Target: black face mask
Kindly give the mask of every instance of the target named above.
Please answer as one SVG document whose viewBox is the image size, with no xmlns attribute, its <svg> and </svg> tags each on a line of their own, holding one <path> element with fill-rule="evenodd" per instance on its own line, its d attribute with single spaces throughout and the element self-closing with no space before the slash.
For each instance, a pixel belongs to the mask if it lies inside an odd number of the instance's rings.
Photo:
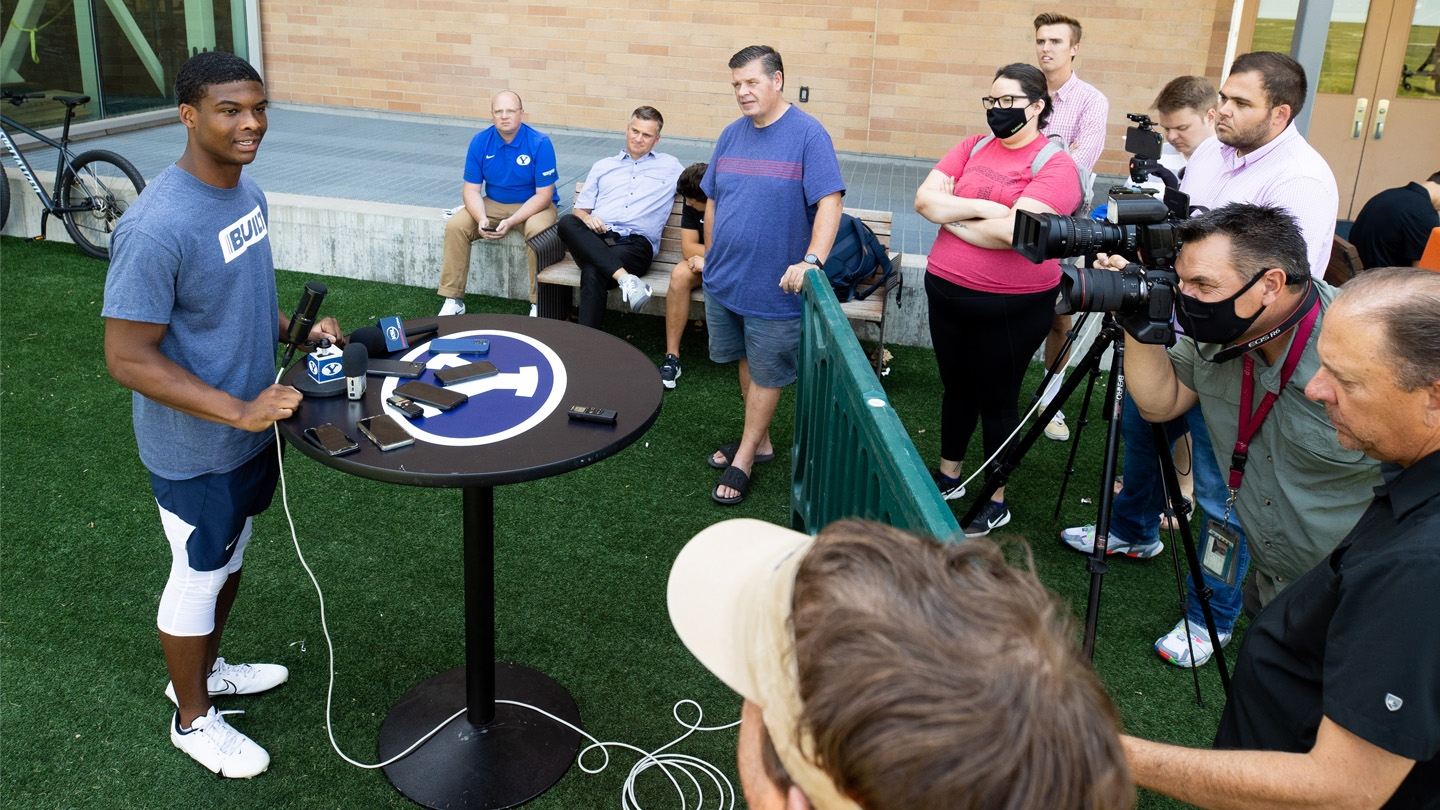
<svg viewBox="0 0 1440 810">
<path fill-rule="evenodd" d="M 1187 335 L 1198 343 L 1227 344 L 1240 338 L 1266 308 L 1262 305 L 1254 315 L 1244 318 L 1237 315 L 1234 306 L 1237 299 L 1257 283 L 1266 274 L 1262 272 L 1255 276 L 1233 295 L 1226 299 L 1215 302 L 1206 302 L 1182 293 L 1178 295 L 1177 319 Z"/>
<path fill-rule="evenodd" d="M 1012 136 L 1021 130 L 1029 120 L 1026 115 L 1026 107 L 1018 108 L 1002 109 L 997 107 L 986 111 L 987 122 L 996 138 L 1003 139 Z"/>
</svg>

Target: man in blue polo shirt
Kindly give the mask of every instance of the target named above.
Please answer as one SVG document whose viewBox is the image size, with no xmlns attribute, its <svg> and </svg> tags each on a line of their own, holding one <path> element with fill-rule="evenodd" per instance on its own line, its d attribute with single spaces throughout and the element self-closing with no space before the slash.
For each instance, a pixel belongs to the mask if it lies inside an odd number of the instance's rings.
<svg viewBox="0 0 1440 810">
<path fill-rule="evenodd" d="M 527 240 L 554 224 L 558 215 L 557 166 L 554 148 L 547 136 L 523 123 L 524 111 L 519 95 L 511 91 L 502 91 L 491 100 L 493 126 L 475 135 L 467 152 L 462 193 L 464 205 L 446 223 L 439 294 L 447 299 L 439 315 L 463 314 L 471 244 L 478 238 L 493 240 L 502 238 L 514 228 L 521 227 Z M 528 254 L 531 315 L 535 315 L 536 285 L 536 260 L 532 251 Z"/>
<path fill-rule="evenodd" d="M 638 310 L 651 296 L 651 288 L 639 277 L 647 271 L 660 246 L 662 232 L 673 206 L 676 182 L 683 168 L 674 156 L 653 151 L 659 140 L 664 117 L 653 106 L 636 107 L 627 125 L 625 151 L 595 162 L 575 203 L 574 212 L 560 219 L 558 233 L 581 269 L 580 324 L 598 329 L 602 325 L 608 290 L 618 286 L 632 310 Z"/>
</svg>

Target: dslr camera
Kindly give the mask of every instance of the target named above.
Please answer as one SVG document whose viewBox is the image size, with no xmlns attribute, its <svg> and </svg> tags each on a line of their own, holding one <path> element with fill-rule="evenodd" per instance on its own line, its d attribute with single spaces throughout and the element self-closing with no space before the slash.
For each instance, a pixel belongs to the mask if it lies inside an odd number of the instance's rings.
<svg viewBox="0 0 1440 810">
<path fill-rule="evenodd" d="M 1172 317 L 1178 279 L 1173 265 L 1180 246 L 1173 223 L 1189 216 L 1188 196 L 1178 191 L 1175 176 L 1158 164 L 1162 140 L 1147 115 L 1128 114 L 1128 118 L 1137 124 L 1127 131 L 1126 148 L 1131 154 L 1131 179 L 1137 184 L 1153 173 L 1160 176 L 1166 185 L 1163 199 L 1157 199 L 1154 190 L 1119 185 L 1110 189 L 1105 222 L 1084 217 L 1034 213 L 1018 210 L 1011 247 L 1034 264 L 1053 259 L 1089 257 L 1102 253 L 1122 255 L 1131 262 L 1123 271 L 1064 266 L 1055 312 L 1113 312 L 1132 336 L 1144 343 L 1171 346 L 1175 339 Z"/>
</svg>

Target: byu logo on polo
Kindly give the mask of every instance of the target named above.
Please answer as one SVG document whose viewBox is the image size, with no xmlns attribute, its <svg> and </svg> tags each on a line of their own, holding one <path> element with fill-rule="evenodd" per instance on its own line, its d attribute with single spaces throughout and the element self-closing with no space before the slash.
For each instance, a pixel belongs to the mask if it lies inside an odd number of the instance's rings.
<svg viewBox="0 0 1440 810">
<path fill-rule="evenodd" d="M 398 418 L 402 427 L 419 441 L 445 446 L 462 447 L 490 444 L 523 434 L 543 422 L 561 404 L 567 385 L 567 373 L 562 360 L 548 345 L 532 337 L 513 332 L 496 330 L 470 330 L 444 335 L 448 338 L 482 337 L 490 341 L 490 349 L 484 359 L 494 364 L 500 373 L 451 385 L 444 388 L 469 396 L 469 400 L 447 412 L 424 404 L 424 417 L 414 421 Z M 432 354 L 427 341 L 404 355 L 402 359 L 425 362 L 426 368 L 419 381 L 438 384 L 434 372 L 447 368 L 467 365 L 477 360 L 475 356 L 450 353 Z M 381 385 L 381 396 L 386 399 L 402 381 L 388 376 Z M 386 411 L 400 418 L 400 413 L 387 404 Z"/>
<path fill-rule="evenodd" d="M 522 166 L 526 166 L 530 164 L 532 159 L 528 154 L 522 154 L 517 157 L 516 161 L 518 165 Z"/>
<path fill-rule="evenodd" d="M 1404 701 L 1400 698 L 1392 693 L 1387 693 L 1384 699 L 1384 703 L 1387 709 L 1392 712 L 1398 711 L 1402 706 Z"/>
<path fill-rule="evenodd" d="M 266 221 L 259 205 L 232 224 L 220 230 L 218 236 L 224 257 L 227 264 L 245 253 L 249 247 L 265 239 L 268 232 Z"/>
</svg>

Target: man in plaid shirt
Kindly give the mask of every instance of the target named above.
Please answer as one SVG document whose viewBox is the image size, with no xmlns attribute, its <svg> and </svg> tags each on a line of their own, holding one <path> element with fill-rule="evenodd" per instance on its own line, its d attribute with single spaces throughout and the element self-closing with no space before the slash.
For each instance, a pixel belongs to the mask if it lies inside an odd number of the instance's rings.
<svg viewBox="0 0 1440 810">
<path fill-rule="evenodd" d="M 1035 18 L 1035 45 L 1040 68 L 1045 75 L 1053 107 L 1049 121 L 1042 131 L 1047 136 L 1059 136 L 1078 165 L 1092 172 L 1103 150 L 1109 104 L 1104 94 L 1074 74 L 1073 62 L 1079 52 L 1082 30 L 1077 20 L 1061 14 L 1043 13 Z M 1071 325 L 1070 315 L 1056 315 L 1046 339 L 1045 358 L 1047 367 L 1053 365 L 1060 353 Z M 1046 436 L 1057 441 L 1067 441 L 1070 435 L 1062 412 L 1057 412 L 1045 431 Z M 1056 374 L 1041 398 L 1047 405 L 1063 381 L 1063 374 Z"/>
</svg>

